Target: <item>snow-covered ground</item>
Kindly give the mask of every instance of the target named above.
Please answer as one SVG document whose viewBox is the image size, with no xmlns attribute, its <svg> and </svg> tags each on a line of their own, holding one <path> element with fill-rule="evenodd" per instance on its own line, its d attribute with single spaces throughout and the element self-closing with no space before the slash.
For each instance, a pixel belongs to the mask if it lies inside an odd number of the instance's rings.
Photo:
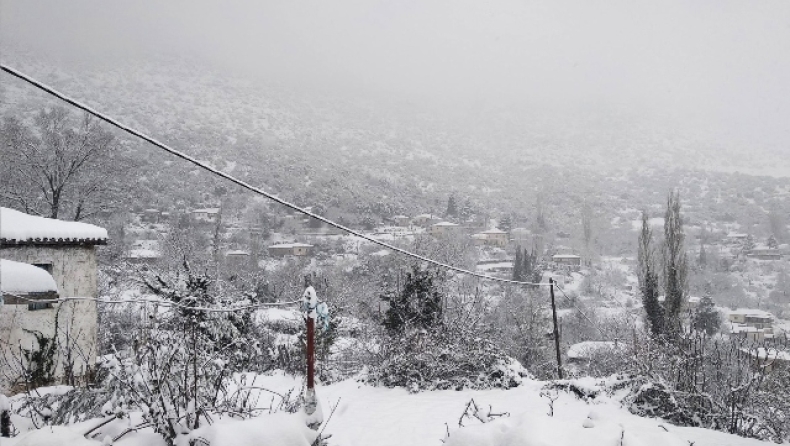
<svg viewBox="0 0 790 446">
<path fill-rule="evenodd" d="M 631 414 L 621 406 L 616 396 L 601 396 L 588 403 L 578 399 L 571 394 L 560 392 L 554 404 L 554 416 L 549 416 L 549 399 L 540 396 L 545 382 L 527 380 L 519 387 L 507 390 L 465 391 L 437 391 L 411 394 L 404 389 L 376 388 L 351 379 L 330 385 L 317 387 L 326 423 L 322 428 L 329 445 L 346 446 L 436 446 L 444 443 L 450 446 L 482 446 L 493 445 L 528 446 L 689 446 L 758 446 L 766 443 L 705 429 L 678 427 L 656 419 L 642 418 Z M 311 434 L 303 428 L 302 416 L 279 413 L 244 421 L 227 420 L 201 429 L 192 434 L 211 441 L 211 446 L 242 446 L 247 445 L 308 446 Z M 23 435 L 3 442 L 3 446 L 36 446 L 68 444 L 81 445 L 101 445 L 100 441 L 83 440 L 82 434 L 98 421 L 94 420 L 67 428 L 45 428 L 36 433 Z M 254 384 L 282 394 L 302 388 L 302 379 L 278 374 L 257 377 Z M 472 418 L 465 418 L 463 428 L 458 427 L 459 419 L 472 398 L 482 412 L 505 413 L 510 414 L 484 424 Z M 114 444 L 117 446 L 157 446 L 162 443 L 149 432 L 129 434 Z M 581 384 L 595 386 L 597 381 L 587 377 Z"/>
</svg>

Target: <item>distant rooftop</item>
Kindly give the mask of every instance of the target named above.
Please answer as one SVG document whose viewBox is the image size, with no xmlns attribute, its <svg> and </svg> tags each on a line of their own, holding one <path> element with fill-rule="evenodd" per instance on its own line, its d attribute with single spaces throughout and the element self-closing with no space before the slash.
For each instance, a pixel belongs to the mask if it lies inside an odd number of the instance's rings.
<svg viewBox="0 0 790 446">
<path fill-rule="evenodd" d="M 481 234 L 506 234 L 506 232 L 496 228 L 492 228 L 482 232 Z"/>
<path fill-rule="evenodd" d="M 296 243 L 284 243 L 280 244 L 270 245 L 269 248 L 286 248 L 305 247 L 312 247 L 314 246 L 310 244 Z"/>
<path fill-rule="evenodd" d="M 0 245 L 75 244 L 105 244 L 108 238 L 106 229 L 87 223 L 64 221 L 30 215 L 8 208 L 0 207 Z"/>
</svg>

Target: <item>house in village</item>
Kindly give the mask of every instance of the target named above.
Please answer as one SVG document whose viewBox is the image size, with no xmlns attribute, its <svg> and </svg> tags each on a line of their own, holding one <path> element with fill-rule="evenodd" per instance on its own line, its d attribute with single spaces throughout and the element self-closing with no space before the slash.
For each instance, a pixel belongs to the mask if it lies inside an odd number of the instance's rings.
<svg viewBox="0 0 790 446">
<path fill-rule="evenodd" d="M 763 310 L 755 309 L 745 309 L 741 308 L 730 312 L 727 319 L 730 323 L 730 333 L 741 336 L 753 341 L 761 342 L 767 338 L 774 338 L 773 326 L 774 318 L 772 314 Z"/>
<path fill-rule="evenodd" d="M 154 265 L 161 260 L 162 256 L 158 240 L 150 240 L 142 239 L 140 240 L 135 240 L 129 250 L 124 256 L 124 260 L 132 264 Z"/>
<path fill-rule="evenodd" d="M 747 253 L 747 257 L 757 260 L 767 260 L 772 261 L 781 260 L 782 255 L 779 249 L 771 248 L 756 248 L 751 250 Z"/>
<path fill-rule="evenodd" d="M 140 216 L 140 220 L 144 223 L 159 223 L 162 213 L 158 209 L 150 208 L 144 210 Z"/>
<path fill-rule="evenodd" d="M 509 236 L 507 232 L 494 228 L 472 235 L 475 245 L 493 246 L 504 247 L 509 243 Z"/>
<path fill-rule="evenodd" d="M 205 223 L 212 223 L 216 222 L 219 217 L 220 212 L 220 208 L 203 208 L 201 209 L 196 209 L 191 212 L 193 219 L 198 222 Z"/>
<path fill-rule="evenodd" d="M 225 253 L 226 266 L 233 268 L 243 268 L 250 265 L 251 259 L 251 254 L 249 251 L 241 250 L 230 250 Z"/>
<path fill-rule="evenodd" d="M 269 254 L 274 257 L 283 257 L 288 256 L 305 257 L 311 255 L 314 246 L 309 244 L 297 243 L 284 243 L 269 246 L 268 249 Z"/>
<path fill-rule="evenodd" d="M 391 219 L 394 225 L 397 226 L 403 227 L 407 227 L 411 224 L 411 220 L 408 216 L 402 215 L 397 215 L 391 218 Z"/>
<path fill-rule="evenodd" d="M 421 214 L 416 216 L 411 220 L 411 224 L 415 226 L 425 227 L 429 227 L 434 224 L 438 223 L 443 220 L 437 216 L 430 214 Z"/>
<path fill-rule="evenodd" d="M 581 268 L 581 258 L 579 255 L 569 254 L 557 254 L 551 257 L 554 264 L 561 268 L 570 270 L 577 271 Z"/>
<path fill-rule="evenodd" d="M 447 235 L 460 233 L 461 227 L 457 224 L 449 222 L 440 222 L 434 224 L 430 226 L 429 230 L 429 234 L 435 237 L 443 236 Z"/>
<path fill-rule="evenodd" d="M 55 376 L 79 377 L 88 373 L 93 366 L 97 352 L 97 313 L 96 302 L 91 300 L 75 300 L 62 303 L 34 302 L 41 296 L 52 296 L 55 291 L 60 298 L 76 297 L 97 298 L 97 261 L 95 247 L 107 243 L 107 230 L 94 225 L 76 222 L 68 222 L 29 215 L 15 210 L 0 207 L 0 258 L 4 260 L 2 266 L 3 288 L 9 295 L 0 311 L 0 350 L 5 358 L 18 356 L 19 348 L 36 349 L 36 336 L 31 332 L 39 332 L 43 337 L 56 339 L 58 347 Z M 29 281 L 27 289 L 17 289 L 19 280 Z M 3 370 L 0 376 L 12 377 L 13 370 Z M 12 279 L 7 276 L 9 272 L 21 272 Z M 45 272 L 46 276 L 37 273 L 30 266 Z M 0 361 L 0 368 L 7 367 L 7 361 Z M 5 386 L 14 385 L 6 379 Z"/>
</svg>

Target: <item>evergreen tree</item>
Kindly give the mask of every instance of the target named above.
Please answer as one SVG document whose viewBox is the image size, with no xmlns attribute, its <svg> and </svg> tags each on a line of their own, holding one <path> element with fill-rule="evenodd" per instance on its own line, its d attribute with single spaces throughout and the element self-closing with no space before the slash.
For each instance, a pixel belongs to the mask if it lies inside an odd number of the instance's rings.
<svg viewBox="0 0 790 446">
<path fill-rule="evenodd" d="M 499 229 L 503 231 L 508 232 L 512 229 L 512 220 L 510 215 L 506 214 L 500 218 L 500 219 L 497 226 L 498 228 Z"/>
<path fill-rule="evenodd" d="M 699 306 L 695 312 L 692 323 L 694 329 L 698 331 L 705 331 L 708 335 L 712 335 L 719 331 L 721 323 L 721 316 L 715 307 L 715 304 L 712 298 L 708 294 L 700 300 Z"/>
<path fill-rule="evenodd" d="M 517 245 L 515 253 L 515 257 L 513 267 L 513 280 L 522 281 L 522 265 L 523 259 L 521 245 Z"/>
<path fill-rule="evenodd" d="M 459 211 L 459 217 L 462 221 L 466 221 L 474 215 L 474 209 L 470 199 L 467 198 L 464 202 Z"/>
<path fill-rule="evenodd" d="M 754 249 L 755 249 L 755 244 L 754 237 L 750 234 L 748 234 L 746 240 L 744 241 L 743 248 L 744 252 L 748 253 Z"/>
<path fill-rule="evenodd" d="M 664 326 L 664 317 L 663 310 L 658 299 L 659 295 L 658 284 L 658 277 L 654 263 L 654 256 L 652 244 L 652 231 L 649 225 L 649 218 L 647 212 L 643 210 L 642 217 L 642 227 L 639 238 L 638 261 L 638 277 L 647 326 L 651 335 L 656 338 L 660 337 L 663 332 Z"/>
<path fill-rule="evenodd" d="M 401 335 L 411 328 L 424 329 L 428 330 L 438 328 L 442 321 L 443 305 L 442 307 L 443 297 L 434 283 L 435 275 L 427 270 L 422 270 L 416 265 L 411 272 L 407 274 L 403 288 L 397 292 L 381 295 L 381 299 L 388 303 L 390 307 L 385 311 L 383 325 L 391 335 Z"/>
<path fill-rule="evenodd" d="M 772 249 L 777 249 L 778 247 L 778 242 L 776 237 L 772 234 L 767 240 L 767 246 Z"/>
<path fill-rule="evenodd" d="M 707 265 L 707 254 L 705 249 L 705 245 L 703 242 L 700 246 L 699 260 L 698 261 L 700 268 L 705 268 Z"/>
<path fill-rule="evenodd" d="M 681 311 L 686 299 L 687 279 L 687 259 L 684 246 L 684 235 L 680 210 L 680 200 L 678 192 L 671 192 L 668 199 L 664 225 L 664 276 L 665 298 L 664 306 L 665 314 L 665 333 L 671 338 L 677 337 L 681 330 Z"/>
<path fill-rule="evenodd" d="M 451 194 L 448 199 L 447 208 L 445 214 L 446 217 L 457 217 L 459 212 L 458 213 L 458 208 L 455 196 L 454 194 Z"/>
</svg>

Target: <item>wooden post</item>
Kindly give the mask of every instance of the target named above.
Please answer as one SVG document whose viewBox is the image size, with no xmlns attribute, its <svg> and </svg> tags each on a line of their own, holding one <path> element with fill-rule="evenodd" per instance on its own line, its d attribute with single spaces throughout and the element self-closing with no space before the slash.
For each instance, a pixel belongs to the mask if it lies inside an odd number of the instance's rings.
<svg viewBox="0 0 790 446">
<path fill-rule="evenodd" d="M 312 430 L 317 430 L 323 421 L 323 415 L 315 393 L 315 320 L 317 317 L 316 307 L 318 304 L 318 299 L 314 288 L 310 284 L 310 280 L 306 278 L 306 288 L 303 295 L 303 307 L 305 312 L 306 326 L 306 340 L 307 386 L 304 398 L 304 409 L 306 416 L 306 423 Z"/>
<path fill-rule="evenodd" d="M 308 391 L 312 391 L 314 389 L 315 361 L 315 318 L 309 316 L 306 321 L 307 325 L 306 335 L 307 337 L 306 343 L 307 377 L 307 387 Z"/>
<path fill-rule="evenodd" d="M 553 278 L 549 278 L 550 290 L 551 303 L 553 320 L 553 328 L 555 347 L 556 352 L 557 370 L 559 379 L 563 379 L 562 363 L 561 359 L 560 342 L 558 323 L 555 301 L 554 287 L 555 282 Z"/>
</svg>

